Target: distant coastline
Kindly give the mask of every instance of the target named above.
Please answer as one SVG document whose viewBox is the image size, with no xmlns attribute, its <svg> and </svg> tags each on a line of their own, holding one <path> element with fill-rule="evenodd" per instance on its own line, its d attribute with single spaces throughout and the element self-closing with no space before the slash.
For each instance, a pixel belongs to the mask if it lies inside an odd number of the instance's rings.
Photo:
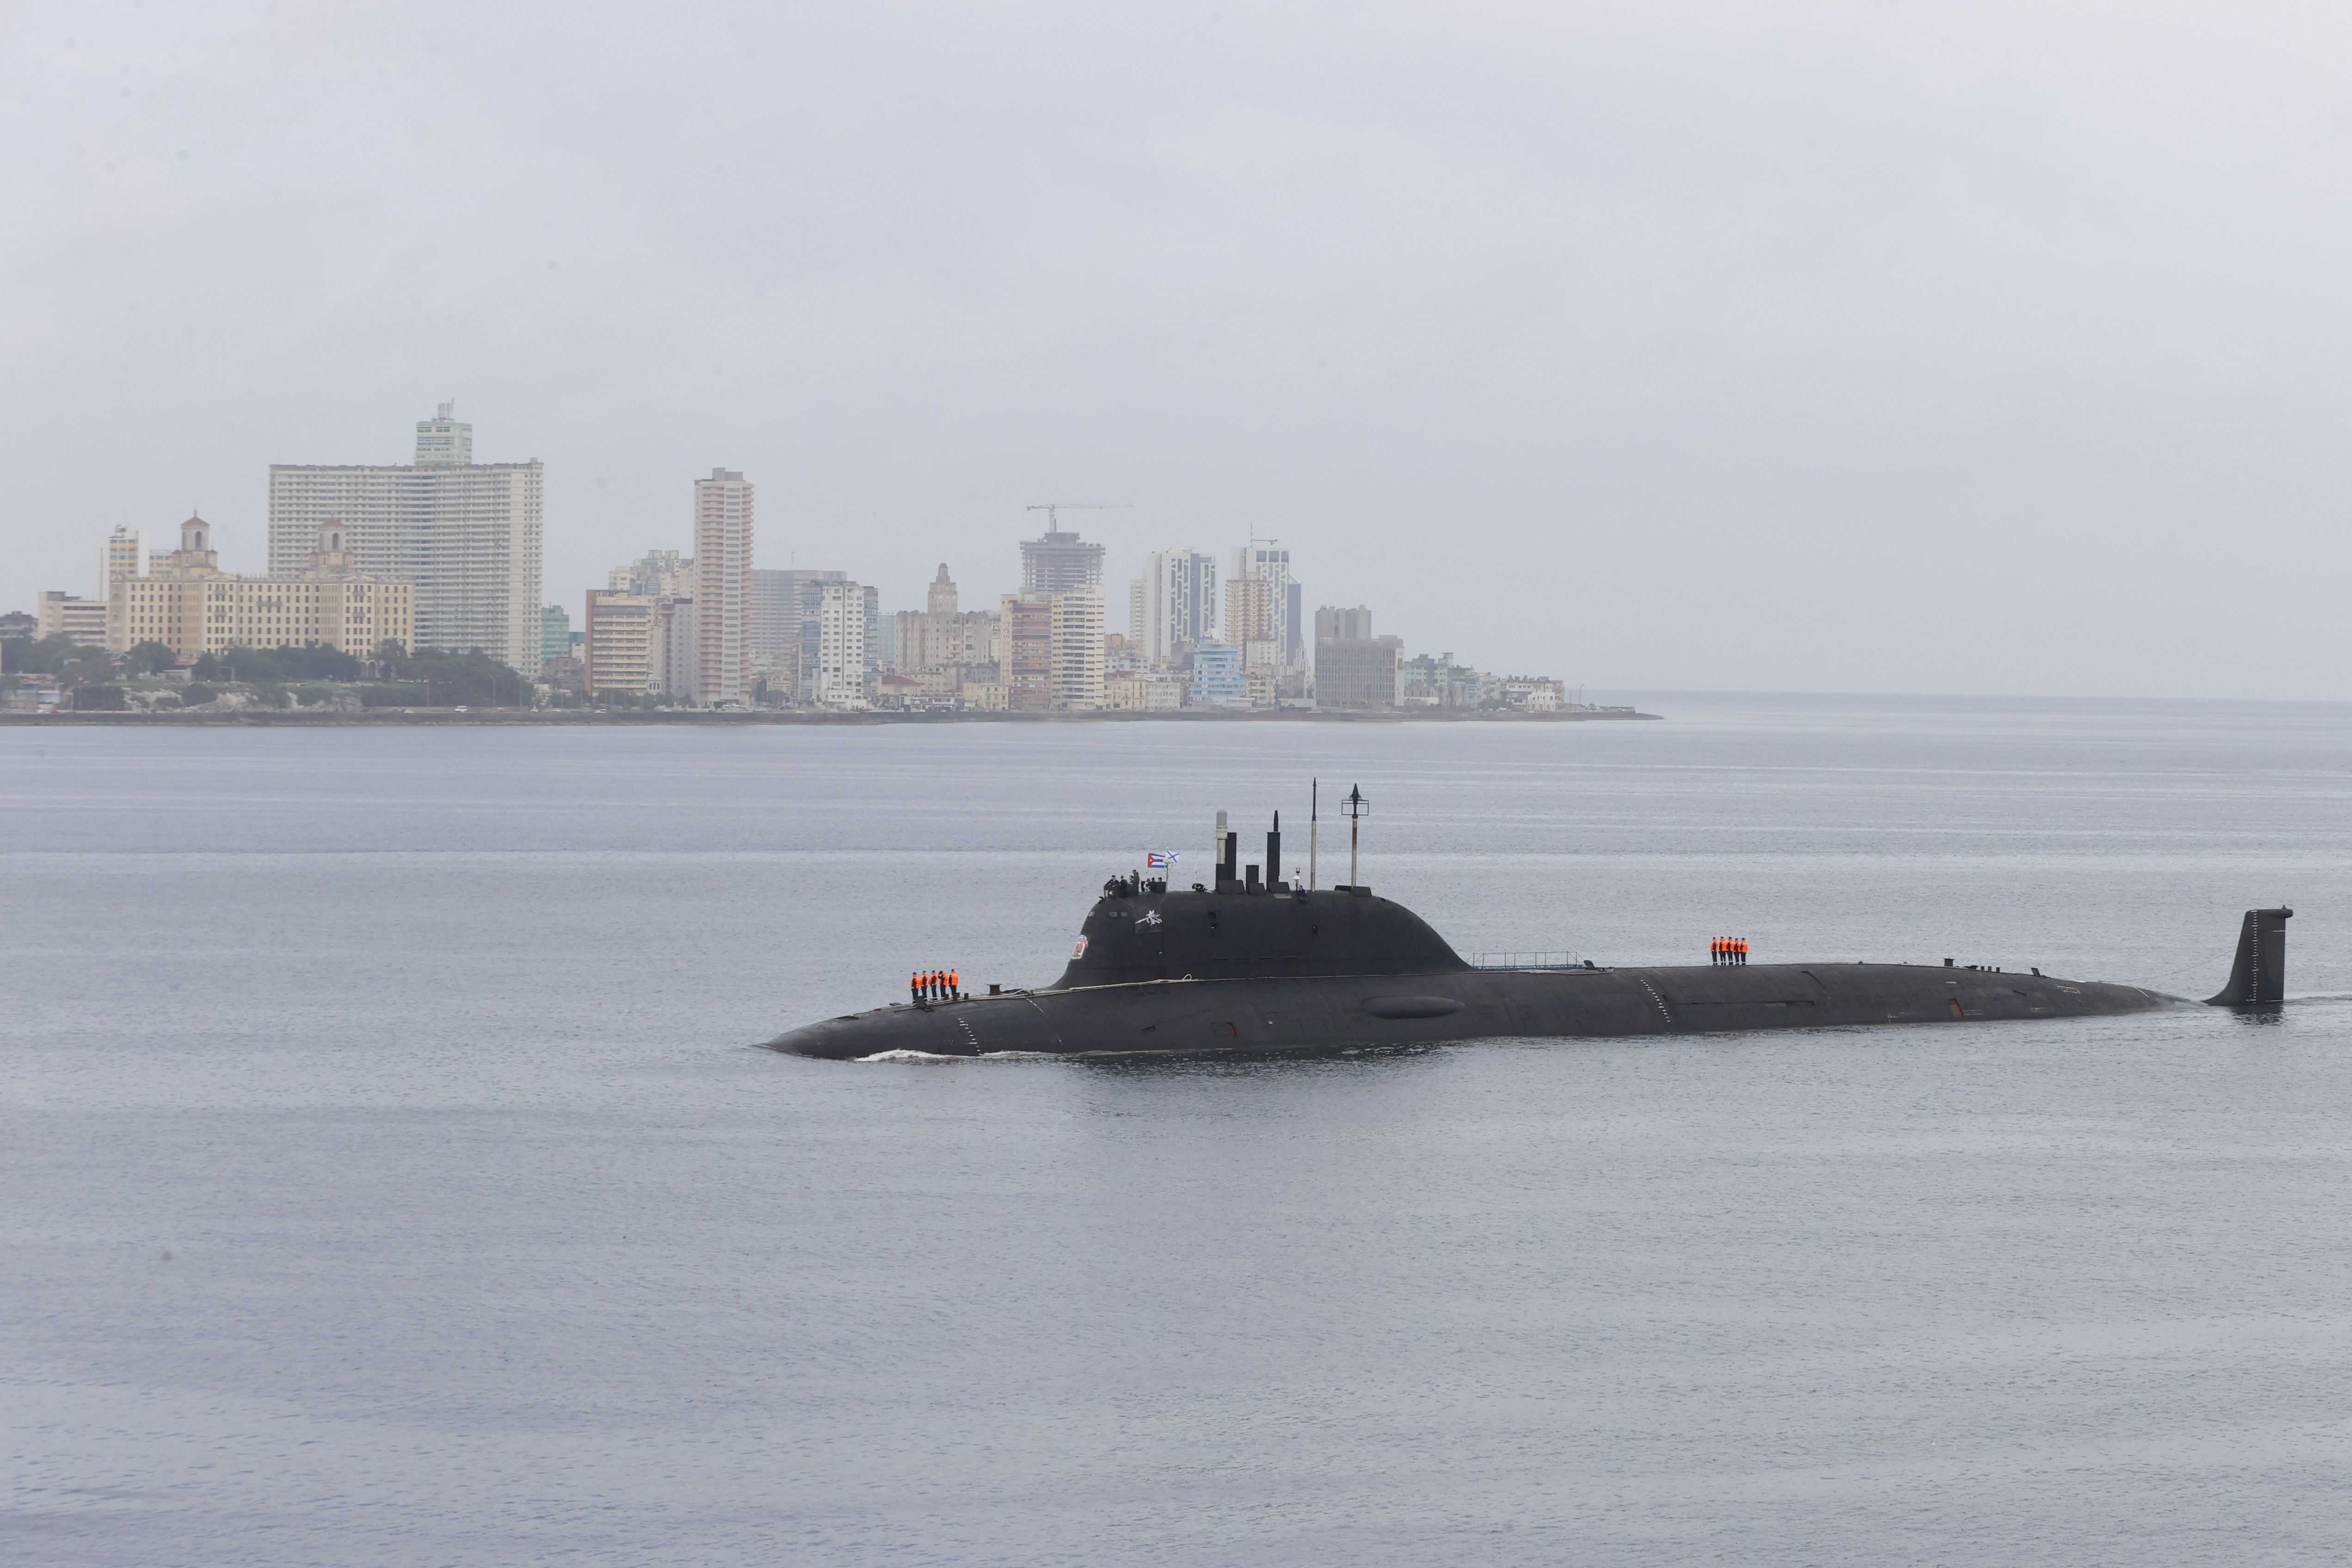
<svg viewBox="0 0 2352 1568">
<path fill-rule="evenodd" d="M 1660 721 L 1664 716 L 1621 708 L 1538 712 L 1449 710 L 1331 710 L 1280 708 L 1220 711 L 1197 710 L 1090 711 L 873 710 L 837 712 L 791 710 L 719 712 L 697 710 L 614 711 L 481 708 L 465 711 L 446 709 L 362 710 L 358 712 L 267 710 L 209 713 L 100 711 L 0 715 L 0 727 L 45 726 L 214 727 L 222 726 L 367 727 L 460 724 L 527 726 L 800 725 L 843 727 L 913 724 L 1014 723 L 1074 724 L 1137 722 L 1216 723 L 1306 722 L 1354 724 L 1468 723 L 1533 725 L 1623 721 Z"/>
</svg>

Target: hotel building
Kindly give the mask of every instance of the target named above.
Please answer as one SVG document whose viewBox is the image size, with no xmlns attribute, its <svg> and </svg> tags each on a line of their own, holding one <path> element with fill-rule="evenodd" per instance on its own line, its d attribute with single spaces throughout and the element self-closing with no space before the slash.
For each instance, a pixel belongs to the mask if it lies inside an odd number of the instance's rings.
<svg viewBox="0 0 2352 1568">
<path fill-rule="evenodd" d="M 407 584 L 363 576 L 353 563 L 347 529 L 338 521 L 325 521 L 313 531 L 314 547 L 299 575 L 254 578 L 222 574 L 205 520 L 193 516 L 181 524 L 181 548 L 151 562 L 147 574 L 114 578 L 106 609 L 106 644 L 119 653 L 148 641 L 164 644 L 184 663 L 240 647 L 265 648 L 320 645 L 360 657 L 372 656 L 385 640 L 413 647 L 415 632 L 414 589 Z"/>
</svg>

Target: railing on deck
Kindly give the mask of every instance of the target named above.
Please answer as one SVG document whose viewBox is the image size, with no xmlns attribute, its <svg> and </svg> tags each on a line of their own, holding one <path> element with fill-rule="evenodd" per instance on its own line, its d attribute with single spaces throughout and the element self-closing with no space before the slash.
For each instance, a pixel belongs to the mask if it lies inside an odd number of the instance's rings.
<svg viewBox="0 0 2352 1568">
<path fill-rule="evenodd" d="M 1476 953 L 1472 960 L 1473 966 L 1481 969 L 1514 970 L 1559 970 L 1584 968 L 1583 961 L 1573 952 L 1510 952 Z"/>
</svg>

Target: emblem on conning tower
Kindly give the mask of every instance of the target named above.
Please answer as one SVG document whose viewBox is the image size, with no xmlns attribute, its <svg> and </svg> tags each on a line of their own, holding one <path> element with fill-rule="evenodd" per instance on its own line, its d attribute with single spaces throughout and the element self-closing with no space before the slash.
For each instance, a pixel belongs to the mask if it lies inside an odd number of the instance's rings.
<svg viewBox="0 0 2352 1568">
<path fill-rule="evenodd" d="M 1156 927 L 1161 924 L 1161 915 L 1156 908 L 1148 910 L 1133 922 L 1138 927 Z"/>
</svg>

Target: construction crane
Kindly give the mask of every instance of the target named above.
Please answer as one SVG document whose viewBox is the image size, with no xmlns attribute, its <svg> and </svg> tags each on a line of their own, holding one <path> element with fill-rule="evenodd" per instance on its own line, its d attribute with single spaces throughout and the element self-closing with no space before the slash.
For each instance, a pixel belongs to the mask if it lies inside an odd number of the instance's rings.
<svg viewBox="0 0 2352 1568">
<path fill-rule="evenodd" d="M 1053 503 L 1037 503 L 1029 505 L 1024 509 L 1032 511 L 1044 510 L 1048 513 L 1048 531 L 1060 531 L 1057 514 L 1059 510 L 1130 510 L 1133 503 L 1106 503 L 1056 502 Z"/>
</svg>

